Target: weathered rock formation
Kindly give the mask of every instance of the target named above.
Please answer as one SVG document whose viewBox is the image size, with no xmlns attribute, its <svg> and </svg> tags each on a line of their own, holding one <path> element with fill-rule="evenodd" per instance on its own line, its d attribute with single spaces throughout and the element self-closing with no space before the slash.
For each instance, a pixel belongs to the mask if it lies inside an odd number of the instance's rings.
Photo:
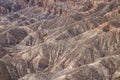
<svg viewBox="0 0 120 80">
<path fill-rule="evenodd" d="M 80 8 L 78 7 L 83 7 L 83 10 L 86 11 L 90 10 L 91 8 L 99 3 L 108 2 L 112 0 L 99 0 L 101 1 L 93 0 L 80 0 L 82 1 L 76 0 L 1 0 L 0 3 L 0 12 L 3 14 L 8 13 L 15 12 L 22 9 L 29 7 L 29 8 L 35 6 L 39 6 L 37 7 L 41 8 L 41 11 L 46 12 L 46 11 L 48 12 L 57 15 L 55 14 L 60 15 L 65 15 L 65 11 L 67 13 L 71 12 L 71 8 L 72 9 L 76 10 Z"/>
<path fill-rule="evenodd" d="M 6 6 L 1 6 L 0 10 L 2 15 L 0 18 L 0 80 L 119 80 L 120 78 L 120 0 L 103 0 L 99 1 L 95 0 L 20 0 L 17 3 L 21 7 L 15 11 L 9 12 L 9 11 L 4 15 L 2 11 L 7 10 Z M 17 1 L 18 0 L 1 0 L 6 2 Z M 11 3 L 14 5 L 15 3 Z"/>
</svg>

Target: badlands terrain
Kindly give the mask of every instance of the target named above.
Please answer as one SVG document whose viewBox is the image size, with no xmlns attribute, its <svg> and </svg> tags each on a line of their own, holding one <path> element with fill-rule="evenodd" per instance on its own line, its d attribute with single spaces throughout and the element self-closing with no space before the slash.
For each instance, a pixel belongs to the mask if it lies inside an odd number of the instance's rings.
<svg viewBox="0 0 120 80">
<path fill-rule="evenodd" d="M 120 0 L 0 0 L 0 80 L 120 80 Z"/>
</svg>

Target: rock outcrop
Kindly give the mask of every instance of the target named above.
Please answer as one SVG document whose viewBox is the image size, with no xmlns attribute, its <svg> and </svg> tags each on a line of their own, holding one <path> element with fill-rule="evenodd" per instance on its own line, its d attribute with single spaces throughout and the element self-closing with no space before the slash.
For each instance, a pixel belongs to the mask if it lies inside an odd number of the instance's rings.
<svg viewBox="0 0 120 80">
<path fill-rule="evenodd" d="M 0 3 L 9 4 L 11 3 L 11 12 L 5 5 L 1 4 L 0 11 L 1 14 L 0 19 L 0 80 L 119 80 L 120 78 L 120 0 L 98 0 L 100 1 L 94 0 L 1 0 Z M 4 11 L 8 11 L 5 14 Z"/>
</svg>

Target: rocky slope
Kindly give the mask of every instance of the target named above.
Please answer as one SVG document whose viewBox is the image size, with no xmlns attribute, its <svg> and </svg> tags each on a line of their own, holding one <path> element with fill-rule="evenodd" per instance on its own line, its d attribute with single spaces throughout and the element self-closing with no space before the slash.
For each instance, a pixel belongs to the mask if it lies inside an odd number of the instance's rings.
<svg viewBox="0 0 120 80">
<path fill-rule="evenodd" d="M 7 5 L 11 3 L 12 7 L 13 8 L 9 11 L 6 5 L 1 4 L 0 29 L 0 80 L 120 80 L 120 0 L 32 0 L 33 2 L 29 0 L 1 0 L 0 4 L 1 3 L 7 4 Z M 19 9 L 14 6 L 20 6 Z M 8 10 L 4 14 L 4 10 Z"/>
</svg>

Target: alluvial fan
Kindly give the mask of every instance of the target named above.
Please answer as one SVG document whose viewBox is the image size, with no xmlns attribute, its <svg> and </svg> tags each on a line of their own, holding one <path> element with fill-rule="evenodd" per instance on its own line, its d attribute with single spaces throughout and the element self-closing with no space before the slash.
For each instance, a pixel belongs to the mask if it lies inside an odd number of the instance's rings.
<svg viewBox="0 0 120 80">
<path fill-rule="evenodd" d="M 0 0 L 0 80 L 120 80 L 120 0 Z"/>
</svg>

